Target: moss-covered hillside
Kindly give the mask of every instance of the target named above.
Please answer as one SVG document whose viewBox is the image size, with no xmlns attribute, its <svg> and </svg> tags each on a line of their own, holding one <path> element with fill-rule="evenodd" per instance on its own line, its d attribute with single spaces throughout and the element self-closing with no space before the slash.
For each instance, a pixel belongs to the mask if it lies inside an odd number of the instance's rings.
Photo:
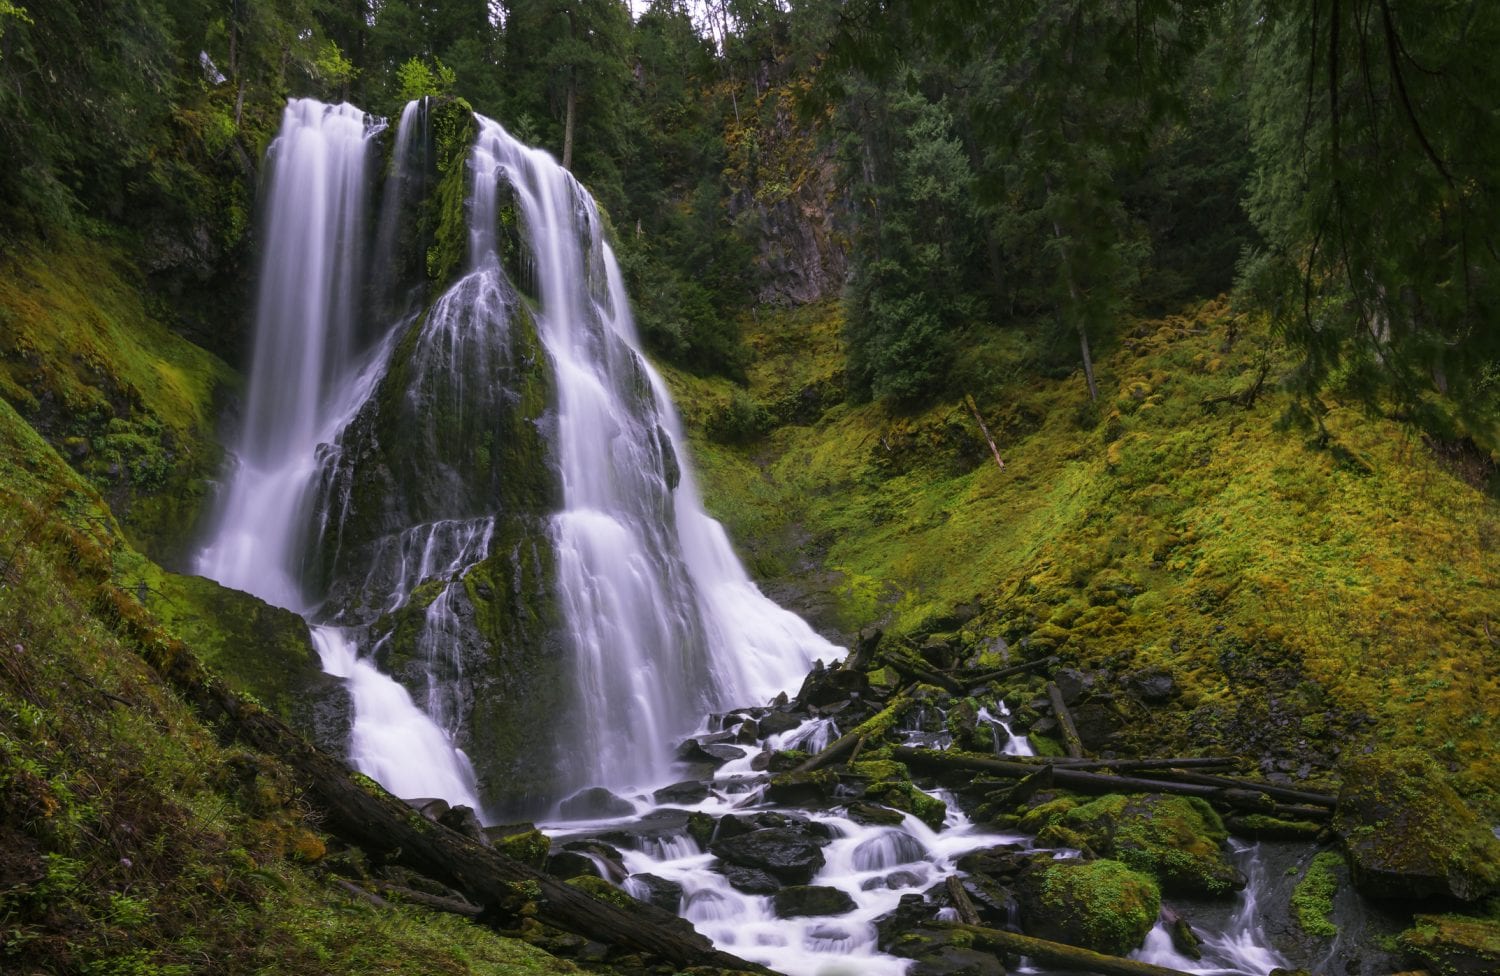
<svg viewBox="0 0 1500 976">
<path fill-rule="evenodd" d="M 1021 329 L 974 336 L 941 401 L 915 412 L 842 401 L 840 314 L 832 305 L 758 316 L 744 323 L 757 354 L 747 390 L 680 374 L 670 376 L 695 439 L 707 499 L 771 589 L 792 594 L 832 585 L 838 599 L 805 603 L 824 624 L 849 634 L 875 625 L 911 638 L 954 632 L 971 651 L 1001 658 L 1055 653 L 1067 663 L 1119 676 L 1157 667 L 1170 671 L 1182 693 L 1175 705 L 1120 733 L 1145 749 L 1226 750 L 1268 760 L 1293 774 L 1331 765 L 1356 746 L 1415 746 L 1447 766 L 1461 789 L 1500 814 L 1500 718 L 1493 713 L 1500 653 L 1500 509 L 1491 457 L 1471 443 L 1439 443 L 1400 423 L 1323 399 L 1322 430 L 1282 423 L 1292 403 L 1277 384 L 1291 364 L 1262 325 L 1212 301 L 1171 316 L 1127 321 L 1099 356 L 1100 402 L 1091 407 L 1081 376 L 1048 364 L 1053 352 Z M 1006 464 L 998 468 L 964 397 L 972 396 Z"/>
</svg>

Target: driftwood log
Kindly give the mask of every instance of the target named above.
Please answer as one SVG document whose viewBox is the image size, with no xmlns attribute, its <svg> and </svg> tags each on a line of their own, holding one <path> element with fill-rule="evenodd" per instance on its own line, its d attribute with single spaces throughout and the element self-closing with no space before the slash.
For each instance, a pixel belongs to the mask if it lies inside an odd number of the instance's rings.
<svg viewBox="0 0 1500 976">
<path fill-rule="evenodd" d="M 1279 804 L 1257 784 L 1244 783 L 1236 788 L 1091 772 L 1060 765 L 1052 766 L 1054 786 L 1078 792 L 1098 795 L 1114 793 L 1158 793 L 1199 797 L 1213 804 L 1236 809 L 1267 813 L 1291 819 L 1325 819 L 1331 812 L 1322 806 L 1288 806 Z M 1036 765 L 909 747 L 898 747 L 893 751 L 896 757 L 912 765 L 933 770 L 956 772 L 986 772 L 1009 778 L 1023 778 L 1036 772 Z"/>
<path fill-rule="evenodd" d="M 1046 669 L 1057 663 L 1058 657 L 1047 657 L 1019 664 L 996 670 L 974 674 L 958 674 L 954 676 L 968 687 L 973 687 L 1032 671 Z"/>
<path fill-rule="evenodd" d="M 339 760 L 315 748 L 273 714 L 235 692 L 205 668 L 183 643 L 167 634 L 121 590 L 103 608 L 133 638 L 144 659 L 174 687 L 205 721 L 219 726 L 224 735 L 280 760 L 290 768 L 310 805 L 322 815 L 324 829 L 381 860 L 397 863 L 446 884 L 488 913 L 504 918 L 519 901 L 535 901 L 539 921 L 614 947 L 644 953 L 682 967 L 703 967 L 765 974 L 768 970 L 719 950 L 681 918 L 642 902 L 625 907 L 606 902 L 427 819 L 365 777 L 357 777 Z"/>
</svg>

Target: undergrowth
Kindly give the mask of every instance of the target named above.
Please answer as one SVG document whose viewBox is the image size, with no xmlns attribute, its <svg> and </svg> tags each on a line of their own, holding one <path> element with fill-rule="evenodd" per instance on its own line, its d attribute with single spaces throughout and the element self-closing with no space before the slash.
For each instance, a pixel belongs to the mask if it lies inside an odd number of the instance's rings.
<svg viewBox="0 0 1500 976">
<path fill-rule="evenodd" d="M 1114 672 L 1166 667 L 1183 690 L 1177 709 L 1153 714 L 1146 744 L 1258 754 L 1296 767 L 1309 752 L 1332 760 L 1352 743 L 1419 747 L 1446 765 L 1465 793 L 1500 812 L 1500 720 L 1486 704 L 1500 697 L 1495 658 L 1500 626 L 1500 505 L 1492 488 L 1465 470 L 1407 426 L 1324 397 L 1315 427 L 1286 423 L 1294 404 L 1277 383 L 1292 364 L 1263 324 L 1209 301 L 1173 316 L 1129 322 L 1115 347 L 1099 351 L 1100 401 L 1090 405 L 1080 374 L 1045 368 L 1054 353 L 1023 327 L 974 334 L 942 400 L 907 414 L 880 402 L 856 405 L 828 393 L 840 380 L 840 316 L 832 304 L 783 313 L 764 309 L 744 327 L 758 353 L 747 388 L 671 373 L 670 379 L 693 433 L 709 508 L 726 522 L 754 570 L 779 592 L 819 585 L 815 570 L 829 571 L 839 600 L 818 622 L 847 636 L 874 625 L 904 635 L 951 631 L 997 656 L 1055 653 L 1068 663 Z M 738 397 L 768 418 L 765 432 L 747 440 L 715 436 L 715 419 L 735 410 Z M 964 398 L 972 396 L 1006 464 L 998 468 Z"/>
</svg>

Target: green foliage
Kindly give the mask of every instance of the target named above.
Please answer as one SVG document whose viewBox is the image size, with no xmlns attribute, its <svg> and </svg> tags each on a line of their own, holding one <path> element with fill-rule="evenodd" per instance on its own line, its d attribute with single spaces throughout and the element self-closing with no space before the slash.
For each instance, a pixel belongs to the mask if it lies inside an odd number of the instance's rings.
<svg viewBox="0 0 1500 976">
<path fill-rule="evenodd" d="M 1307 935 L 1329 938 L 1338 935 L 1338 929 L 1332 922 L 1333 898 L 1339 887 L 1337 872 L 1343 868 L 1343 860 L 1337 852 L 1323 851 L 1315 855 L 1293 892 L 1291 904 L 1299 925 Z"/>
<path fill-rule="evenodd" d="M 397 69 L 396 76 L 398 98 L 404 102 L 430 97 L 440 97 L 451 94 L 457 80 L 455 72 L 440 60 L 435 58 L 432 65 L 418 58 L 410 58 Z"/>
</svg>

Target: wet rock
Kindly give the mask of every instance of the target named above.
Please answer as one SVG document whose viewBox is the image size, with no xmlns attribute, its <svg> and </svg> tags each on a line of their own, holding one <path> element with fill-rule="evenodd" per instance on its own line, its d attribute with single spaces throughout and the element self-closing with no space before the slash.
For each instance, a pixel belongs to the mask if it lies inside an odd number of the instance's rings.
<svg viewBox="0 0 1500 976">
<path fill-rule="evenodd" d="M 989 927 L 1002 929 L 1012 925 L 1019 916 L 1019 902 L 1011 889 L 984 875 L 972 875 L 960 878 L 959 883 L 969 898 L 978 915 L 981 924 Z"/>
<path fill-rule="evenodd" d="M 720 819 L 717 826 L 717 836 L 722 839 L 768 828 L 783 828 L 809 836 L 821 845 L 835 839 L 838 835 L 828 824 L 797 815 L 768 810 L 762 810 L 740 815 L 729 814 Z"/>
<path fill-rule="evenodd" d="M 690 836 L 689 824 L 691 816 L 687 811 L 669 808 L 655 810 L 633 822 L 611 827 L 593 834 L 593 838 L 610 845 L 645 851 L 659 849 L 663 843 Z"/>
<path fill-rule="evenodd" d="M 904 822 L 904 818 L 900 811 L 872 803 L 860 801 L 848 804 L 845 811 L 848 818 L 863 825 L 898 826 Z"/>
<path fill-rule="evenodd" d="M 579 877 L 599 877 L 599 870 L 594 860 L 582 852 L 563 850 L 550 855 L 546 860 L 544 869 L 547 873 L 564 880 L 568 880 Z"/>
<path fill-rule="evenodd" d="M 927 851 L 917 839 L 902 831 L 893 829 L 882 832 L 859 843 L 851 854 L 851 860 L 856 870 L 869 871 L 905 864 L 921 862 L 927 858 Z"/>
<path fill-rule="evenodd" d="M 795 712 L 775 709 L 760 719 L 757 725 L 758 737 L 762 739 L 797 728 L 805 720 L 807 716 Z"/>
<path fill-rule="evenodd" d="M 596 869 L 595 873 L 613 883 L 620 883 L 627 877 L 628 873 L 624 866 L 622 856 L 616 848 L 600 840 L 589 839 L 569 842 L 562 845 L 562 852 L 583 854 L 594 861 Z"/>
<path fill-rule="evenodd" d="M 796 697 L 805 706 L 825 706 L 859 696 L 869 690 L 868 676 L 862 671 L 839 667 L 827 668 L 817 666 L 808 673 Z"/>
<path fill-rule="evenodd" d="M 1426 757 L 1413 752 L 1381 756 L 1363 756 L 1346 764 L 1332 827 L 1343 842 L 1356 888 L 1369 897 L 1410 899 L 1448 896 L 1472 902 L 1500 889 L 1500 842 L 1448 784 L 1442 771 Z"/>
<path fill-rule="evenodd" d="M 741 758 L 746 754 L 744 748 L 730 743 L 734 736 L 730 733 L 719 733 L 723 741 L 704 741 L 697 739 L 689 739 L 680 744 L 676 752 L 676 757 L 680 762 L 709 764 L 715 766 Z M 710 740 L 715 737 L 703 737 Z"/>
<path fill-rule="evenodd" d="M 654 801 L 659 804 L 693 804 L 698 803 L 706 799 L 710 792 L 707 784 L 700 781 L 689 780 L 667 786 L 655 791 L 653 795 Z"/>
<path fill-rule="evenodd" d="M 629 815 L 635 812 L 635 805 L 602 787 L 594 787 L 581 790 L 561 802 L 559 806 L 559 816 L 566 820 L 604 819 Z"/>
<path fill-rule="evenodd" d="M 896 947 L 893 953 L 916 960 L 908 972 L 908 976 L 1005 976 L 1005 970 L 1000 960 L 993 954 L 970 948 L 966 944 L 967 936 L 963 933 L 935 926 L 922 926 L 909 934 L 907 943 Z"/>
<path fill-rule="evenodd" d="M 767 787 L 766 796 L 771 802 L 790 806 L 812 806 L 824 803 L 831 799 L 839 783 L 838 775 L 827 768 L 802 773 L 792 772 L 781 773 L 772 777 Z"/>
<path fill-rule="evenodd" d="M 720 862 L 714 866 L 718 873 L 722 874 L 731 886 L 741 892 L 758 895 L 770 895 L 780 890 L 783 884 L 762 869 L 746 867 L 734 864 Z"/>
<path fill-rule="evenodd" d="M 788 750 L 777 750 L 766 753 L 766 760 L 763 769 L 773 773 L 779 773 L 792 772 L 812 757 L 809 753 L 800 749 L 790 749 Z"/>
<path fill-rule="evenodd" d="M 826 886 L 794 885 L 780 890 L 773 896 L 773 909 L 779 918 L 840 915 L 855 909 L 857 905 L 848 894 L 837 888 Z"/>
<path fill-rule="evenodd" d="M 682 886 L 676 882 L 648 873 L 641 873 L 630 876 L 626 883 L 626 890 L 634 897 L 669 912 L 677 914 L 683 895 Z"/>
<path fill-rule="evenodd" d="M 485 846 L 489 846 L 489 841 L 474 810 L 465 804 L 452 807 L 437 817 L 437 822 L 447 828 L 470 838 Z"/>
<path fill-rule="evenodd" d="M 1400 934 L 1399 943 L 1408 956 L 1431 972 L 1452 976 L 1492 976 L 1500 971 L 1500 921 L 1451 915 L 1417 915 L 1414 920 L 1414 927 Z"/>
<path fill-rule="evenodd" d="M 884 889 L 895 890 L 918 887 L 924 883 L 925 879 L 915 872 L 907 870 L 900 870 L 881 877 L 867 879 L 861 886 L 861 890 L 867 891 Z"/>
<path fill-rule="evenodd" d="M 1027 873 L 1016 891 L 1021 910 L 1023 928 L 1026 934 L 1113 955 L 1125 955 L 1139 947 L 1157 920 L 1160 909 L 1160 893 L 1156 882 L 1117 861 L 1105 859 L 1093 861 L 1063 860 L 1048 862 Z"/>
<path fill-rule="evenodd" d="M 722 860 L 744 867 L 759 868 L 788 884 L 807 884 L 825 863 L 820 844 L 806 833 L 783 827 L 771 827 L 732 837 L 722 837 L 711 845 L 710 850 Z"/>
<path fill-rule="evenodd" d="M 933 920 L 937 910 L 936 906 L 929 904 L 921 894 L 911 893 L 902 896 L 896 908 L 891 912 L 875 920 L 878 948 L 885 952 L 893 952 L 904 936 L 911 932 L 918 926 Z"/>
<path fill-rule="evenodd" d="M 1143 702 L 1150 705 L 1160 705 L 1171 701 L 1180 695 L 1180 690 L 1174 677 L 1169 671 L 1159 668 L 1147 668 L 1126 676 L 1123 681 L 1125 688 L 1132 694 Z"/>
<path fill-rule="evenodd" d="M 438 822 L 439 818 L 448 812 L 450 808 L 446 800 L 439 798 L 422 797 L 424 798 L 407 798 L 404 802 L 419 812 L 422 816 L 431 821 Z"/>
<path fill-rule="evenodd" d="M 1217 814 L 1202 799 L 1155 794 L 1136 796 L 1108 795 L 1083 804 L 1069 797 L 1048 803 L 1030 811 L 1022 821 L 1023 829 L 1037 832 L 1039 844 L 1089 850 L 1154 876 L 1166 890 L 1180 894 L 1218 896 L 1242 889 L 1247 880 L 1229 860 L 1223 848 L 1228 835 Z"/>
<path fill-rule="evenodd" d="M 1036 855 L 1016 845 L 1003 845 L 976 851 L 962 856 L 955 864 L 961 871 L 971 874 L 981 874 L 998 879 L 1005 879 L 1017 877 L 1036 859 Z M 1051 855 L 1042 855 L 1048 859 Z"/>
<path fill-rule="evenodd" d="M 1094 690 L 1096 680 L 1093 675 L 1071 668 L 1065 668 L 1058 671 L 1052 676 L 1062 694 L 1065 704 L 1071 708 Z"/>
</svg>

